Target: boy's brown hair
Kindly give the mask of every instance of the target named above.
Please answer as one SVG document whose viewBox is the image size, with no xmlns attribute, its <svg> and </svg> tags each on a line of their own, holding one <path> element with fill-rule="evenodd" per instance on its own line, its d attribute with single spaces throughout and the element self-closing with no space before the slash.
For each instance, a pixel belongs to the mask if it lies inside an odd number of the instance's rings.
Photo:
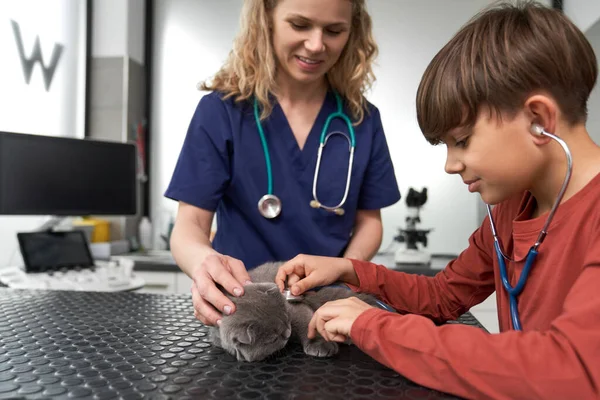
<svg viewBox="0 0 600 400">
<path fill-rule="evenodd" d="M 598 71 L 596 57 L 590 44 L 580 30 L 561 12 L 530 1 L 513 4 L 503 3 L 484 10 L 467 23 L 437 54 L 426 69 L 419 86 L 416 99 L 418 123 L 426 139 L 433 144 L 439 144 L 443 135 L 458 127 L 473 127 L 482 106 L 499 116 L 513 117 L 523 105 L 527 97 L 535 91 L 548 92 L 558 104 L 567 122 L 572 124 L 585 122 L 587 115 L 587 100 L 595 84 Z"/>
</svg>

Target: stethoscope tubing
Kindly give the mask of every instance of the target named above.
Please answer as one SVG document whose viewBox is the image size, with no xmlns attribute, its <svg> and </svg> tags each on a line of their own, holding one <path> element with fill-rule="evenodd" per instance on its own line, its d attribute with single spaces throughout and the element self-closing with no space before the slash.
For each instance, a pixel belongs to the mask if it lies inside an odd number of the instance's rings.
<svg viewBox="0 0 600 400">
<path fill-rule="evenodd" d="M 320 207 L 333 212 L 337 209 L 339 209 L 345 204 L 349 190 L 351 177 L 352 167 L 353 164 L 355 147 L 350 144 L 349 155 L 349 161 L 344 194 L 340 202 L 335 206 L 327 206 L 321 203 L 318 199 L 317 191 L 318 177 L 320 169 L 320 165 L 324 148 L 329 137 L 337 133 L 340 134 L 348 139 L 347 136 L 340 132 L 333 132 L 326 136 L 325 143 L 320 144 L 318 150 L 317 161 L 313 178 L 313 187 L 312 189 L 313 199 L 319 203 Z"/>
<path fill-rule="evenodd" d="M 356 144 L 356 140 L 353 126 L 349 117 L 343 112 L 342 101 L 338 93 L 334 93 L 336 99 L 337 111 L 330 114 L 327 118 L 321 133 L 313 182 L 313 186 L 312 190 L 313 198 L 310 205 L 318 208 L 322 208 L 328 211 L 343 215 L 344 211 L 341 207 L 345 204 L 349 191 Z M 348 140 L 349 144 L 349 158 L 348 169 L 345 188 L 343 196 L 340 202 L 335 206 L 327 206 L 320 202 L 317 195 L 318 178 L 323 151 L 329 138 L 336 134 L 340 134 Z M 281 202 L 278 197 L 273 195 L 273 179 L 270 154 L 264 131 L 260 120 L 258 99 L 254 97 L 254 116 L 261 141 L 265 159 L 267 178 L 267 193 L 263 198 L 270 197 L 281 209 Z M 339 131 L 337 131 L 326 134 L 331 123 L 336 118 L 340 118 L 345 122 L 348 128 L 348 136 Z M 279 214 L 279 209 L 276 214 L 267 218 L 272 218 Z M 260 202 L 259 200 L 259 210 L 261 210 Z"/>
<path fill-rule="evenodd" d="M 527 254 L 523 270 L 515 287 L 510 284 L 508 277 L 506 265 L 506 260 L 517 262 L 506 256 L 502 250 L 499 238 L 496 229 L 492 214 L 491 207 L 486 203 L 486 207 L 494 240 L 494 246 L 499 265 L 502 284 L 509 297 L 511 320 L 514 330 L 521 331 L 522 327 L 518 310 L 518 297 L 523 290 L 529 274 L 539 252 L 538 248 L 544 240 L 547 234 L 547 230 L 561 202 L 571 177 L 572 171 L 572 156 L 567 144 L 562 139 L 555 135 L 547 132 L 539 126 L 539 134 L 547 136 L 559 143 L 565 153 L 567 161 L 567 169 L 563 183 L 551 210 L 540 232 L 536 241 Z"/>
<path fill-rule="evenodd" d="M 518 305 L 517 298 L 523 290 L 530 271 L 539 252 L 532 247 L 527 254 L 525 265 L 518 282 L 514 288 L 509 282 L 505 260 L 501 251 L 499 241 L 495 240 L 494 244 L 499 265 L 502 284 L 509 296 L 510 310 L 512 324 L 514 329 L 520 331 L 522 328 L 518 311 Z"/>
</svg>

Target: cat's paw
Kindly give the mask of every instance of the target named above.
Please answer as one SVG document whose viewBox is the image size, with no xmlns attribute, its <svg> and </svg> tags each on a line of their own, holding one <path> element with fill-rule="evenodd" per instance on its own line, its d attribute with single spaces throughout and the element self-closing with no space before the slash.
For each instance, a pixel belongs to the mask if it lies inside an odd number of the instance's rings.
<svg viewBox="0 0 600 400">
<path fill-rule="evenodd" d="M 310 341 L 304 345 L 304 352 L 308 355 L 316 357 L 329 357 L 334 355 L 338 353 L 339 349 L 339 345 L 335 342 L 328 342 L 321 339 L 315 339 Z"/>
</svg>

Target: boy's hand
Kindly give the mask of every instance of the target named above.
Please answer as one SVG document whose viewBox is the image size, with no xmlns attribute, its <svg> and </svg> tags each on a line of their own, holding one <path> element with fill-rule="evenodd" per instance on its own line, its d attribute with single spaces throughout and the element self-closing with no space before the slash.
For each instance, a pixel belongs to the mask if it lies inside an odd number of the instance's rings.
<svg viewBox="0 0 600 400">
<path fill-rule="evenodd" d="M 319 308 L 314 314 L 308 326 L 308 338 L 311 339 L 315 337 L 317 331 L 326 341 L 345 342 L 350 335 L 351 328 L 355 320 L 365 311 L 373 307 L 359 299 L 355 297 L 351 297 L 345 299 L 328 302 Z"/>
<path fill-rule="evenodd" d="M 275 280 L 281 292 L 286 286 L 290 288 L 293 295 L 299 295 L 310 289 L 315 287 L 328 285 L 340 280 L 345 283 L 349 283 L 358 286 L 359 282 L 351 261 L 343 258 L 328 257 L 304 255 L 301 254 L 281 266 L 278 271 Z"/>
</svg>

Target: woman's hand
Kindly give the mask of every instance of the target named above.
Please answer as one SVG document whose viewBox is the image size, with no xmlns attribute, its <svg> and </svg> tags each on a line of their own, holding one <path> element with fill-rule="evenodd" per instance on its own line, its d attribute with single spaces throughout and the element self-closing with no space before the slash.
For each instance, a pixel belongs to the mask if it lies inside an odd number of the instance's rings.
<svg viewBox="0 0 600 400">
<path fill-rule="evenodd" d="M 327 302 L 314 313 L 308 327 L 308 338 L 311 339 L 315 337 L 317 333 L 327 341 L 344 342 L 349 338 L 353 323 L 365 311 L 373 307 L 364 302 L 356 297 Z"/>
<path fill-rule="evenodd" d="M 275 281 L 281 291 L 290 286 L 293 295 L 298 295 L 314 287 L 328 285 L 340 280 L 344 282 L 358 286 L 359 282 L 351 261 L 343 258 L 327 257 L 304 255 L 299 255 L 282 265 L 279 269 L 276 276 Z"/>
<path fill-rule="evenodd" d="M 220 285 L 229 293 L 235 296 L 241 296 L 244 292 L 243 286 L 251 282 L 250 278 L 243 263 L 239 260 L 231 257 L 222 255 L 215 252 L 206 256 L 200 266 L 193 271 L 192 278 L 194 282 L 191 289 L 194 308 L 194 316 L 206 325 L 214 325 L 220 323 L 222 316 L 221 312 L 227 315 L 231 314 L 236 311 L 234 303 L 223 294 L 216 284 Z"/>
</svg>

